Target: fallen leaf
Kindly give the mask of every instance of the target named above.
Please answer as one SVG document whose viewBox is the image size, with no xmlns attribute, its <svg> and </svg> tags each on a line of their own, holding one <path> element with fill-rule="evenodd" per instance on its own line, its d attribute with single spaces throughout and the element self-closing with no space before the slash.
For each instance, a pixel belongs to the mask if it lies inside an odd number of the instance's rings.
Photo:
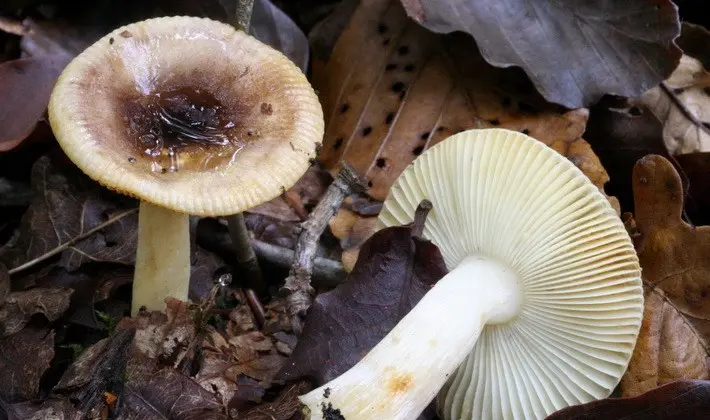
<svg viewBox="0 0 710 420">
<path fill-rule="evenodd" d="M 8 151 L 21 143 L 32 131 L 39 120 L 43 118 L 48 102 L 51 91 L 58 76 L 71 57 L 62 54 L 18 59 L 0 64 L 0 98 L 4 98 L 0 104 L 0 152 Z"/>
<path fill-rule="evenodd" d="M 80 414 L 78 418 L 85 418 L 90 417 L 90 413 L 103 410 L 109 405 L 104 397 L 107 392 L 109 395 L 122 394 L 125 380 L 125 371 L 127 360 L 129 354 L 128 350 L 133 340 L 133 330 L 120 330 L 109 337 L 94 344 L 83 352 L 66 370 L 57 384 L 53 387 L 50 396 L 43 402 L 42 407 L 47 408 L 61 406 L 68 410 L 68 416 L 76 411 Z M 73 402 L 70 407 L 60 404 L 61 399 Z"/>
<path fill-rule="evenodd" d="M 289 420 L 299 411 L 301 404 L 297 397 L 311 390 L 310 384 L 306 381 L 300 381 L 286 387 L 273 402 L 265 403 L 249 409 L 242 414 L 244 419 L 255 420 Z"/>
<path fill-rule="evenodd" d="M 282 11 L 269 0 L 255 0 L 250 23 L 249 33 L 256 38 L 277 50 L 282 52 L 305 72 L 307 68 L 309 60 L 309 48 L 308 41 L 305 35 L 295 23 Z M 229 2 L 232 4 L 238 4 L 234 2 Z"/>
<path fill-rule="evenodd" d="M 703 153 L 695 153 L 679 155 L 675 158 L 688 181 L 688 190 L 686 195 L 685 208 L 689 221 L 697 225 L 706 225 L 710 224 L 710 193 L 710 177 L 707 176 L 710 171 L 710 152 Z"/>
<path fill-rule="evenodd" d="M 133 341 L 133 355 L 129 365 L 138 364 L 133 368 L 141 371 L 149 370 L 146 360 L 152 365 L 157 365 L 161 363 L 170 365 L 175 363 L 186 354 L 187 346 L 195 339 L 196 333 L 193 317 L 194 312 L 187 303 L 173 298 L 166 298 L 166 312 L 153 311 L 148 313 L 139 313 L 137 317 L 121 319 L 116 326 L 116 330 L 123 330 L 136 329 L 135 337 Z"/>
<path fill-rule="evenodd" d="M 365 242 L 375 231 L 377 219 L 376 217 L 364 217 L 348 209 L 341 208 L 329 222 L 329 226 L 334 236 L 340 240 L 340 245 L 343 250 L 341 258 L 344 268 L 347 272 L 351 272 L 358 258 L 360 248 Z"/>
<path fill-rule="evenodd" d="M 710 38 L 710 32 L 703 26 L 684 21 L 682 24 L 681 35 L 676 41 L 676 43 L 684 53 L 700 61 L 703 67 L 710 68 L 710 49 L 708 49 L 708 41 Z"/>
<path fill-rule="evenodd" d="M 670 162 L 660 155 L 649 155 L 638 161 L 633 169 L 633 185 L 635 201 L 635 220 L 639 235 L 636 239 L 636 248 L 643 271 L 642 276 L 646 296 L 644 318 L 637 343 L 627 371 L 621 381 L 622 396 L 633 396 L 641 394 L 660 385 L 680 379 L 706 379 L 710 377 L 710 300 L 706 299 L 710 291 L 710 226 L 692 227 L 681 219 L 683 204 L 683 192 L 679 175 Z"/>
<path fill-rule="evenodd" d="M 710 75 L 698 60 L 684 55 L 678 67 L 666 82 L 644 93 L 636 102 L 645 106 L 663 122 L 663 136 L 665 144 L 671 154 L 680 154 L 701 151 L 710 151 L 710 130 L 705 124 L 710 123 L 710 98 L 708 91 L 710 84 Z"/>
<path fill-rule="evenodd" d="M 22 220 L 21 225 L 11 243 L 0 250 L 0 258 L 9 268 L 11 273 L 30 267 L 56 255 L 60 255 L 59 266 L 71 271 L 77 269 L 86 262 L 116 262 L 126 264 L 134 264 L 137 235 L 137 208 L 135 202 L 104 189 L 74 168 L 61 170 L 47 157 L 42 157 L 34 164 L 32 172 L 32 185 L 35 197 Z"/>
<path fill-rule="evenodd" d="M 34 288 L 26 291 L 16 292 L 12 292 L 8 294 L 4 302 L 0 306 L 0 331 L 2 336 L 7 336 L 16 333 L 26 326 L 34 314 L 42 314 L 51 322 L 60 318 L 69 307 L 72 290 L 64 288 Z"/>
<path fill-rule="evenodd" d="M 26 328 L 15 334 L 7 337 L 0 338 L 0 383 L 4 384 L 0 388 L 0 398 L 8 402 L 18 402 L 36 398 L 38 391 L 41 377 L 50 366 L 50 362 L 54 356 L 54 332 L 45 329 L 35 328 Z"/>
<path fill-rule="evenodd" d="M 295 195 L 299 200 L 306 210 L 315 206 L 324 192 L 332 181 L 332 178 L 329 173 L 318 165 L 312 165 L 293 187 L 286 192 Z M 303 219 L 284 198 L 284 194 L 249 210 L 249 213 L 253 213 L 262 215 L 285 222 L 301 222 Z"/>
<path fill-rule="evenodd" d="M 10 276 L 8 272 L 6 267 L 0 262 L 0 302 L 4 302 L 7 296 L 10 291 Z"/>
<path fill-rule="evenodd" d="M 250 34 L 264 43 L 282 52 L 305 72 L 307 67 L 309 55 L 308 42 L 306 37 L 297 25 L 282 11 L 269 0 L 254 0 L 249 30 Z M 158 4 L 161 8 L 162 15 L 186 15 L 207 17 L 229 23 L 233 25 L 237 2 L 232 1 L 214 0 L 188 1 L 182 0 L 159 0 Z"/>
<path fill-rule="evenodd" d="M 11 408 L 16 416 L 16 419 L 11 418 L 8 420 L 74 420 L 79 413 L 68 399 L 50 399 L 43 401 L 29 401 L 13 404 Z"/>
<path fill-rule="evenodd" d="M 607 193 L 619 200 L 621 207 L 624 211 L 632 211 L 634 207 L 633 195 L 631 183 L 633 166 L 642 157 L 649 154 L 656 154 L 664 156 L 669 159 L 673 159 L 668 152 L 663 141 L 663 127 L 660 121 L 647 108 L 630 105 L 627 101 L 618 101 L 606 98 L 590 108 L 590 116 L 584 135 L 594 151 L 599 157 L 603 166 L 609 174 L 610 180 L 605 186 Z"/>
<path fill-rule="evenodd" d="M 610 398 L 565 408 L 547 417 L 546 420 L 602 419 L 609 420 L 621 419 L 626 420 L 655 420 L 678 419 L 698 419 L 710 417 L 710 381 L 689 380 L 685 381 L 678 381 L 656 388 L 636 397 L 630 398 Z"/>
<path fill-rule="evenodd" d="M 323 105 L 326 124 L 323 149 L 319 158 L 333 174 L 339 170 L 341 161 L 345 161 L 369 182 L 368 194 L 378 200 L 384 200 L 393 182 L 412 161 L 426 149 L 455 133 L 471 128 L 501 127 L 523 132 L 543 142 L 569 158 L 601 189 L 608 180 L 608 176 L 589 146 L 581 137 L 588 118 L 587 109 L 565 111 L 544 101 L 519 69 L 499 69 L 490 65 L 476 52 L 473 40 L 463 34 L 441 35 L 433 34 L 407 18 L 405 12 L 396 0 L 369 0 L 362 2 L 338 41 L 327 65 L 320 72 L 314 67 L 313 79 Z"/>
<path fill-rule="evenodd" d="M 290 360 L 279 374 L 276 380 L 293 380 L 303 378 L 313 378 L 318 385 L 325 383 L 341 374 L 354 365 L 391 330 L 394 325 L 423 297 L 427 290 L 447 272 L 443 259 L 435 245 L 428 241 L 413 237 L 411 225 L 383 229 L 374 234 L 362 247 L 359 258 L 347 282 L 329 292 L 318 295 L 306 315 L 305 326 Z"/>
<path fill-rule="evenodd" d="M 123 418 L 132 419 L 152 419 L 190 420 L 194 419 L 209 420 L 226 420 L 227 416 L 222 411 L 222 407 L 216 400 L 214 395 L 203 388 L 193 380 L 170 367 L 166 367 L 145 378 L 145 381 L 137 382 L 130 380 L 126 383 L 121 404 L 123 408 L 122 413 Z"/>
<path fill-rule="evenodd" d="M 670 0 L 653 1 L 639 0 L 619 2 L 577 0 L 564 2 L 511 0 L 489 3 L 482 0 L 402 0 L 410 16 L 432 31 L 443 33 L 462 31 L 474 36 L 486 61 L 500 67 L 519 66 L 523 68 L 546 99 L 570 108 L 592 105 L 605 94 L 635 97 L 661 82 L 677 65 L 681 52 L 673 42 L 680 32 L 677 6 Z"/>
</svg>

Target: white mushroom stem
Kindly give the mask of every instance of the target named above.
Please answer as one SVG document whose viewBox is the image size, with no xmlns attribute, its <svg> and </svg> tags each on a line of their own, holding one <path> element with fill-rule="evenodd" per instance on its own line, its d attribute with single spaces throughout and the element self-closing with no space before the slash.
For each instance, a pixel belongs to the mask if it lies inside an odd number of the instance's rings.
<svg viewBox="0 0 710 420">
<path fill-rule="evenodd" d="M 190 254 L 189 215 L 176 212 L 141 200 L 139 210 L 138 239 L 131 310 L 132 316 L 136 315 L 143 305 L 148 311 L 155 310 L 161 311 L 165 309 L 165 298 L 169 296 L 183 301 L 187 300 L 188 294 L 190 274 Z"/>
<path fill-rule="evenodd" d="M 347 419 L 365 420 L 370 419 L 414 419 L 424 410 L 473 348 L 484 326 L 488 323 L 506 322 L 519 313 L 522 302 L 522 293 L 516 273 L 496 261 L 480 256 L 472 256 L 462 261 L 456 268 L 441 279 L 399 323 L 358 363 L 339 377 L 299 398 L 310 412 L 310 419 L 323 419 L 323 409 L 338 410 Z"/>
</svg>

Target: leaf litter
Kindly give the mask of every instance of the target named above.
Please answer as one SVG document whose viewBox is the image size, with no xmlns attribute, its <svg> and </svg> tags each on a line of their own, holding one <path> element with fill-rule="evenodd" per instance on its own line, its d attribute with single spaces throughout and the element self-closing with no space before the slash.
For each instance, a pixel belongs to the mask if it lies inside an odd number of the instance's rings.
<svg viewBox="0 0 710 420">
<path fill-rule="evenodd" d="M 2 23 L 20 36 L 0 39 L 0 69 L 14 78 L 0 77 L 0 92 L 9 92 L 0 110 L 0 193 L 0 355 L 4 387 L 0 394 L 0 414 L 12 418 L 120 418 L 293 419 L 301 414 L 298 397 L 354 365 L 447 271 L 435 246 L 413 234 L 411 225 L 375 231 L 376 216 L 392 182 L 417 155 L 450 135 L 471 128 L 503 127 L 529 134 L 566 156 L 609 198 L 629 228 L 641 260 L 646 300 L 644 322 L 634 355 L 615 397 L 556 412 L 551 418 L 659 418 L 707 413 L 708 353 L 706 239 L 710 161 L 705 150 L 708 52 L 706 28 L 685 22 L 679 39 L 676 7 L 669 1 L 599 6 L 595 1 L 580 8 L 553 7 L 548 15 L 522 14 L 513 0 L 507 9 L 482 9 L 476 0 L 463 2 L 454 14 L 441 14 L 452 2 L 372 0 L 320 1 L 311 12 L 287 2 L 257 1 L 252 33 L 284 52 L 304 70 L 318 91 L 326 117 L 324 149 L 316 163 L 292 189 L 245 215 L 269 283 L 269 295 L 255 299 L 241 282 L 223 220 L 191 218 L 192 258 L 191 303 L 168 300 L 168 310 L 127 317 L 136 243 L 136 201 L 106 191 L 74 169 L 57 147 L 43 120 L 47 94 L 63 63 L 119 22 L 161 14 L 190 14 L 230 21 L 235 3 L 214 0 L 167 2 L 160 0 L 121 4 L 62 6 L 25 16 L 10 5 L 0 7 L 0 14 L 11 13 Z M 314 283 L 318 292 L 300 337 L 293 329 L 292 316 L 278 292 L 294 253 L 298 229 L 325 192 L 344 160 L 369 182 L 367 194 L 348 197 L 317 244 Z M 563 37 L 552 43 L 536 40 L 543 32 L 566 27 L 577 18 L 587 38 Z M 605 47 L 589 53 L 612 28 L 619 28 L 618 56 L 611 57 Z M 534 36 L 506 27 L 531 21 L 544 30 Z M 590 29 L 587 18 L 601 12 L 606 23 Z M 230 286 L 215 281 L 227 273 L 236 278 Z M 420 418 L 437 418 L 432 405 Z M 506 13 L 514 18 L 490 29 Z M 575 86 L 565 81 L 568 76 L 586 82 Z M 484 16 L 488 24 L 471 26 Z M 539 54 L 535 60 L 522 60 L 528 54 Z M 14 160 L 27 163 L 21 172 Z"/>
</svg>

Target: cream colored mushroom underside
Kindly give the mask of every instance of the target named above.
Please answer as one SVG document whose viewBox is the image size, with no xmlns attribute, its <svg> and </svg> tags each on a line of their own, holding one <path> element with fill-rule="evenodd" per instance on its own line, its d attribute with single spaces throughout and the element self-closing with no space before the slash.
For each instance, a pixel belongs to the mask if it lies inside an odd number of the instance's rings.
<svg viewBox="0 0 710 420">
<path fill-rule="evenodd" d="M 519 317 L 508 324 L 486 326 L 473 351 L 440 393 L 439 407 L 445 419 L 524 419 L 541 418 L 563 407 L 609 396 L 625 371 L 634 347 L 642 319 L 643 299 L 638 260 L 624 226 L 607 201 L 577 167 L 544 144 L 519 133 L 503 129 L 467 130 L 433 147 L 406 169 L 392 188 L 380 216 L 380 227 L 409 223 L 419 202 L 426 197 L 433 202 L 433 209 L 427 219 L 424 234 L 439 247 L 449 268 L 453 268 L 468 254 L 483 254 L 502 262 L 517 271 L 523 283 L 524 307 Z"/>
<path fill-rule="evenodd" d="M 323 116 L 318 98 L 303 73 L 281 53 L 224 23 L 193 17 L 169 17 L 152 19 L 118 28 L 92 45 L 70 63 L 60 77 L 50 100 L 49 113 L 51 124 L 59 143 L 73 162 L 92 178 L 113 189 L 173 210 L 198 215 L 222 215 L 240 212 L 275 197 L 295 183 L 308 168 L 323 134 Z M 139 170 L 128 161 L 126 151 L 104 146 L 125 132 L 119 110 L 110 108 L 120 90 L 129 87 L 142 94 L 148 94 L 181 78 L 195 81 L 202 88 L 207 88 L 219 99 L 230 101 L 229 95 L 243 95 L 237 102 L 247 106 L 246 118 L 254 120 L 254 140 L 238 152 L 234 161 L 227 169 L 201 172 L 154 174 Z M 263 115 L 262 104 L 272 104 L 273 114 Z"/>
</svg>

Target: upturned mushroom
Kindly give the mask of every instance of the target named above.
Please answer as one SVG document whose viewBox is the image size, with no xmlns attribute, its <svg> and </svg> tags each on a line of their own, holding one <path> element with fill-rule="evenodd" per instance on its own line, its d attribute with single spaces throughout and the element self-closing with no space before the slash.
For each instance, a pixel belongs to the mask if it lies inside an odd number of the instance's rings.
<svg viewBox="0 0 710 420">
<path fill-rule="evenodd" d="M 218 216 L 239 213 L 275 197 L 294 184 L 309 167 L 323 134 L 323 114 L 317 97 L 302 71 L 281 53 L 224 23 L 198 17 L 164 17 L 137 22 L 114 30 L 81 53 L 63 71 L 52 93 L 49 105 L 49 119 L 56 138 L 67 156 L 87 175 L 108 188 L 140 199 L 138 241 L 131 313 L 136 314 L 142 306 L 150 310 L 162 310 L 167 296 L 187 300 L 190 274 L 189 215 Z"/>
<path fill-rule="evenodd" d="M 439 143 L 418 157 L 395 182 L 379 216 L 380 228 L 411 222 L 417 205 L 426 198 L 434 204 L 425 224 L 424 235 L 438 246 L 450 270 L 384 338 L 349 371 L 300 398 L 312 420 L 323 418 L 323 412 L 338 412 L 347 419 L 415 419 L 438 393 L 437 407 L 443 419 L 540 419 L 563 407 L 606 397 L 611 393 L 627 368 L 642 322 L 643 298 L 638 258 L 623 224 L 604 196 L 575 165 L 542 143 L 518 132 L 501 129 L 464 131 Z"/>
</svg>

